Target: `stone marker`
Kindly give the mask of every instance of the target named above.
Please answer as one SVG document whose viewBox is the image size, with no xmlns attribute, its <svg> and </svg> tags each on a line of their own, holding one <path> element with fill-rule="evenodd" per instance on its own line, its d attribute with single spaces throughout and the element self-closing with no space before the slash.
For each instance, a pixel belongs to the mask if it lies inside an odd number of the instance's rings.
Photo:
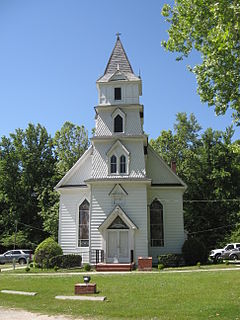
<svg viewBox="0 0 240 320">
<path fill-rule="evenodd" d="M 1 293 L 13 294 L 20 295 L 33 296 L 37 295 L 37 292 L 26 292 L 22 291 L 6 290 L 1 290 Z"/>
<path fill-rule="evenodd" d="M 100 296 L 96 297 L 90 296 L 55 296 L 56 299 L 65 300 L 81 300 L 98 301 L 103 301 L 107 298 L 104 296 Z"/>
</svg>

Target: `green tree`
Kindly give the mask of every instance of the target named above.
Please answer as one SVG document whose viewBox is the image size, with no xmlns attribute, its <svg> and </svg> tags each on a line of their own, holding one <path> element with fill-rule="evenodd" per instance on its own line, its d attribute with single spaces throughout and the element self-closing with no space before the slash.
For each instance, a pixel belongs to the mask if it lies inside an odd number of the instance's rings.
<svg viewBox="0 0 240 320">
<path fill-rule="evenodd" d="M 202 101 L 207 103 L 211 106 L 215 106 L 215 111 L 217 115 L 224 114 L 229 107 L 233 110 L 233 116 L 236 122 L 240 122 L 240 39 L 239 35 L 240 25 L 240 5 L 238 0 L 175 0 L 175 4 L 171 7 L 169 4 L 165 4 L 162 10 L 162 14 L 171 25 L 168 31 L 169 37 L 167 41 L 163 41 L 162 44 L 168 51 L 181 53 L 177 60 L 180 60 L 189 55 L 193 50 L 197 50 L 201 54 L 202 62 L 189 69 L 196 75 L 198 85 L 198 92 Z"/>
<path fill-rule="evenodd" d="M 174 132 L 168 131 L 163 131 L 157 139 L 149 141 L 154 148 L 169 164 L 171 159 L 175 159 L 177 164 L 177 173 L 185 182 L 188 187 L 184 195 L 185 227 L 189 233 L 193 235 L 203 242 L 208 250 L 226 238 L 230 234 L 234 224 L 239 221 L 238 214 L 240 210 L 239 201 L 228 201 L 225 199 L 238 199 L 240 192 L 240 187 L 239 183 L 240 175 L 240 170 L 239 166 L 240 158 L 236 151 L 235 144 L 232 143 L 232 137 L 234 132 L 232 128 L 227 128 L 225 132 L 208 129 L 200 136 L 199 134 L 200 126 L 193 115 L 188 118 L 186 114 L 182 113 L 177 115 L 177 121 L 174 127 Z M 213 229 L 211 232 L 205 230 Z M 215 229 L 219 227 L 222 229 Z"/>
<path fill-rule="evenodd" d="M 46 237 L 46 233 L 42 232 L 43 226 L 43 219 L 38 199 L 41 195 L 45 188 L 53 187 L 53 183 L 52 178 L 55 173 L 56 160 L 53 153 L 53 146 L 51 137 L 47 133 L 46 129 L 39 124 L 35 126 L 30 123 L 26 130 L 17 129 L 9 138 L 3 137 L 0 143 L 0 199 L 3 210 L 1 213 L 0 223 L 3 227 L 3 232 L 2 236 L 11 236 L 15 231 L 15 220 L 17 220 L 21 229 L 31 243 L 38 243 L 41 239 Z"/>
<path fill-rule="evenodd" d="M 87 130 L 83 126 L 79 126 L 75 125 L 70 122 L 65 122 L 60 131 L 57 131 L 54 138 L 55 151 L 56 153 L 58 163 L 57 166 L 59 171 L 59 175 L 62 176 L 74 165 L 81 156 L 87 149 L 89 145 L 88 134 Z"/>
</svg>

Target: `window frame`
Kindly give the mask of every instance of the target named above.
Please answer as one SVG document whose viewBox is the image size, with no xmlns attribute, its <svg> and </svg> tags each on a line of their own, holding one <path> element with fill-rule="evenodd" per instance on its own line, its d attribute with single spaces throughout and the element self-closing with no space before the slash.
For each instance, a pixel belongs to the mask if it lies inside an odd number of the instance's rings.
<svg viewBox="0 0 240 320">
<path fill-rule="evenodd" d="M 114 87 L 114 101 L 122 101 L 122 88 L 120 87 Z"/>
<path fill-rule="evenodd" d="M 122 154 L 119 159 L 119 172 L 122 176 L 122 174 L 126 174 L 127 172 L 127 163 L 126 163 L 127 161 L 126 156 L 123 154 Z M 124 167 L 124 171 L 122 171 L 122 166 Z M 124 163 L 122 160 L 123 156 L 124 158 Z"/>
<path fill-rule="evenodd" d="M 90 243 L 89 235 L 90 227 L 89 229 L 90 211 L 90 204 L 88 200 L 88 199 L 85 198 L 80 204 L 78 207 L 78 233 L 77 246 L 80 248 L 85 248 L 89 247 L 89 241 Z M 87 212 L 87 223 L 81 223 L 81 219 L 82 220 L 80 216 L 81 212 L 80 213 L 81 207 L 85 204 L 83 203 L 87 203 L 88 205 L 88 209 L 82 209 L 82 211 L 86 211 L 83 213 L 86 214 Z M 80 238 L 81 234 L 81 227 L 84 227 L 82 226 L 87 226 L 87 228 L 88 238 Z M 82 245 L 85 241 L 87 245 Z"/>
<path fill-rule="evenodd" d="M 149 207 L 150 211 L 150 217 L 149 215 L 150 223 L 149 222 L 150 229 L 150 247 L 155 248 L 164 247 L 164 208 L 162 204 L 158 199 L 154 199 L 151 203 Z M 152 221 L 154 212 L 160 214 L 160 217 L 157 218 L 161 220 L 157 224 L 154 220 L 154 224 Z M 159 236 L 154 238 L 153 237 L 153 232 L 156 232 L 156 229 L 159 228 Z M 159 205 L 159 207 L 153 207 L 154 203 L 158 203 Z M 153 230 L 154 228 L 155 226 L 155 231 Z"/>
<path fill-rule="evenodd" d="M 113 130 L 114 132 L 115 133 L 120 134 L 118 133 L 123 133 L 124 131 L 124 121 L 123 117 L 119 114 L 118 114 L 114 117 L 113 121 L 114 121 L 113 127 L 114 126 Z M 121 124 L 117 123 L 116 121 L 117 117 L 118 119 L 120 118 L 121 120 Z M 117 132 L 116 128 L 117 130 L 117 126 L 121 126 L 121 130 L 120 131 L 118 130 Z"/>
<path fill-rule="evenodd" d="M 117 166 L 118 160 L 116 155 L 114 153 L 112 156 L 111 154 L 110 161 L 110 174 L 117 174 Z M 115 166 L 115 170 L 114 171 L 112 170 L 113 166 Z M 115 162 L 112 161 L 113 157 L 115 158 L 115 160 L 114 158 Z"/>
</svg>

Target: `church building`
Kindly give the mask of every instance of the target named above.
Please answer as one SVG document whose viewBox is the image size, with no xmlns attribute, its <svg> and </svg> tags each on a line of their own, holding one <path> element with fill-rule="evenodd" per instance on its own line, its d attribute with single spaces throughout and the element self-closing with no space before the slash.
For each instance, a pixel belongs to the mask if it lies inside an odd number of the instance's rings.
<svg viewBox="0 0 240 320">
<path fill-rule="evenodd" d="M 135 75 L 122 44 L 118 34 L 117 39 L 103 75 L 97 81 L 98 103 L 95 109 L 96 126 L 94 135 L 91 139 L 91 146 L 55 187 L 60 194 L 59 225 L 59 243 L 63 250 L 64 254 L 82 254 L 83 263 L 98 264 L 98 263 L 121 264 L 138 263 L 138 257 L 152 257 L 153 263 L 157 263 L 157 255 L 171 253 L 180 253 L 184 240 L 183 203 L 183 194 L 186 188 L 185 183 L 175 174 L 174 165 L 171 169 L 148 143 L 148 136 L 143 129 L 145 107 L 139 102 L 142 94 L 142 81 L 140 77 Z"/>
</svg>

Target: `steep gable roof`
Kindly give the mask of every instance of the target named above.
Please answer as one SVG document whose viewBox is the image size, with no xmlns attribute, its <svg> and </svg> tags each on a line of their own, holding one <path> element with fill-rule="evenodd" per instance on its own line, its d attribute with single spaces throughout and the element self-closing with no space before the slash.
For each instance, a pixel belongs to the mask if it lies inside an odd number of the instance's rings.
<svg viewBox="0 0 240 320">
<path fill-rule="evenodd" d="M 85 179 L 89 179 L 91 176 L 91 155 L 93 148 L 91 145 L 80 158 L 73 166 L 58 183 L 55 187 L 56 190 L 60 189 L 58 188 L 66 187 L 70 185 L 72 186 L 81 184 L 85 183 Z M 82 166 L 86 165 L 85 166 L 85 167 Z M 86 167 L 87 164 L 87 169 Z"/>
<path fill-rule="evenodd" d="M 104 75 L 109 73 L 111 74 L 115 73 L 116 70 L 119 70 L 125 73 L 134 73 L 127 56 L 122 44 L 119 36 L 117 36 L 117 40 L 112 52 L 109 60 L 105 70 Z"/>
<path fill-rule="evenodd" d="M 148 153 L 146 169 L 147 173 L 147 177 L 151 179 L 152 181 L 152 185 L 167 186 L 180 186 L 185 188 L 186 190 L 187 186 L 172 170 L 158 154 L 149 144 L 148 146 Z"/>
</svg>

